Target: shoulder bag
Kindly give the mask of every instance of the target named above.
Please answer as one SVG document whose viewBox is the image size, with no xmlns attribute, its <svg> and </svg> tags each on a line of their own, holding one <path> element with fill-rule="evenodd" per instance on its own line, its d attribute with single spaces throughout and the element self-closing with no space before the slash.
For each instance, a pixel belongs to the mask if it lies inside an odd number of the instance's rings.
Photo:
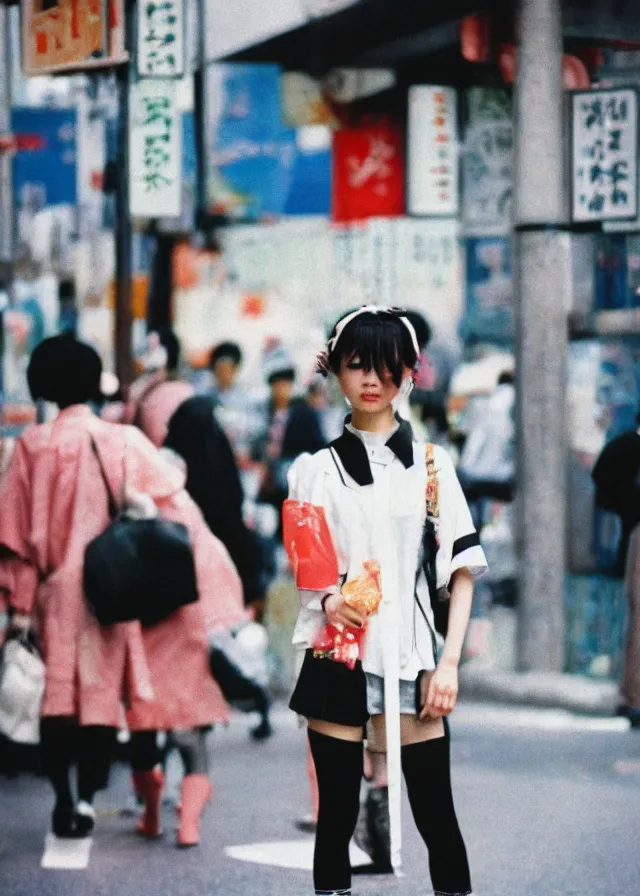
<svg viewBox="0 0 640 896">
<path fill-rule="evenodd" d="M 194 557 L 188 529 L 182 524 L 157 517 L 150 519 L 135 519 L 128 515 L 126 506 L 119 507 L 112 493 L 95 440 L 91 438 L 92 448 L 97 459 L 108 496 L 110 524 L 85 550 L 83 579 L 85 596 L 100 623 L 107 626 L 117 623 L 139 620 L 143 626 L 151 626 L 165 619 L 183 606 L 197 601 L 198 595 Z"/>
</svg>

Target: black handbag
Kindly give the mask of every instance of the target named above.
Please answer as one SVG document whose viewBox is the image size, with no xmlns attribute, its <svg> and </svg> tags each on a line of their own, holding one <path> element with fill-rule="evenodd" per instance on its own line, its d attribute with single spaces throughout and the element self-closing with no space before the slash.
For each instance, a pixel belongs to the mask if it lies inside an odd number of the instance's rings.
<svg viewBox="0 0 640 896">
<path fill-rule="evenodd" d="M 119 507 L 112 493 L 93 437 L 92 445 L 108 495 L 110 525 L 88 545 L 85 551 L 83 579 L 85 596 L 99 622 L 105 626 L 137 620 L 144 626 L 151 626 L 165 619 L 182 607 L 198 600 L 198 595 L 194 557 L 188 529 L 182 524 L 159 518 L 135 519 L 127 515 L 126 507 Z"/>
</svg>

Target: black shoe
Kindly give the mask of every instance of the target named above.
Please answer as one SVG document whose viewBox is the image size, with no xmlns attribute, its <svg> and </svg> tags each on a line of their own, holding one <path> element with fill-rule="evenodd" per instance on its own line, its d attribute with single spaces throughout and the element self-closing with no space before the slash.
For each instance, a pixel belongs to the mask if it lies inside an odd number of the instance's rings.
<svg viewBox="0 0 640 896">
<path fill-rule="evenodd" d="M 90 804 L 84 801 L 80 801 L 76 807 L 75 816 L 75 838 L 83 838 L 91 835 L 95 826 L 95 812 Z"/>
<path fill-rule="evenodd" d="M 268 719 L 269 718 L 264 718 L 259 725 L 251 730 L 251 736 L 253 740 L 260 741 L 265 740 L 271 737 L 273 733 L 273 729 Z"/>
<path fill-rule="evenodd" d="M 59 838 L 69 839 L 75 837 L 75 812 L 73 806 L 55 806 L 52 816 L 52 831 L 55 836 Z"/>
</svg>

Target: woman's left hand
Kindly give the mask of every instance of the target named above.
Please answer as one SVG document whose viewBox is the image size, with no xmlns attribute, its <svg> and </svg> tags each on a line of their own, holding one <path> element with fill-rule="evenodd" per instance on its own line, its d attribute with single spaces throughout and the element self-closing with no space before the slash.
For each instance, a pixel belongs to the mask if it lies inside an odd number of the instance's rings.
<svg viewBox="0 0 640 896">
<path fill-rule="evenodd" d="M 437 718 L 449 715 L 453 710 L 456 704 L 458 693 L 458 668 L 457 664 L 440 663 L 430 678 L 424 677 L 422 682 L 426 687 L 426 696 L 423 690 L 423 705 L 419 720 L 425 721 L 431 718 Z"/>
</svg>

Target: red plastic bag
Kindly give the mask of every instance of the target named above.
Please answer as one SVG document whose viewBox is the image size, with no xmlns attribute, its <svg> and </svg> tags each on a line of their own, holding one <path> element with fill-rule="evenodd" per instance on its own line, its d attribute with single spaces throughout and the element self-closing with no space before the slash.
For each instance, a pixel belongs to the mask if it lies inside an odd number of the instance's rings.
<svg viewBox="0 0 640 896">
<path fill-rule="evenodd" d="M 317 634 L 313 644 L 314 656 L 327 659 L 347 665 L 349 669 L 353 670 L 358 659 L 362 659 L 366 632 L 365 628 L 360 629 L 342 625 L 338 627 L 328 622 Z"/>
<path fill-rule="evenodd" d="M 313 504 L 289 499 L 284 502 L 282 515 L 284 544 L 294 574 L 296 585 L 299 589 L 323 591 L 337 584 L 339 577 L 337 557 L 323 508 Z"/>
</svg>

